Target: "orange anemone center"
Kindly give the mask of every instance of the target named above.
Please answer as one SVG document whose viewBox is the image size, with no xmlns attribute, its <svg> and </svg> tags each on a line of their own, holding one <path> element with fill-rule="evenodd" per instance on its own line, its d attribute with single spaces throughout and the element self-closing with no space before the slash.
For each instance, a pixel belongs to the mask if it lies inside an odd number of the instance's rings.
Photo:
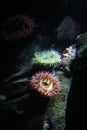
<svg viewBox="0 0 87 130">
<path fill-rule="evenodd" d="M 49 79 L 43 79 L 42 84 L 46 86 L 50 85 L 50 83 L 51 83 Z"/>
<path fill-rule="evenodd" d="M 52 89 L 53 85 L 50 79 L 42 79 L 40 82 L 40 86 L 45 89 L 48 90 Z"/>
</svg>

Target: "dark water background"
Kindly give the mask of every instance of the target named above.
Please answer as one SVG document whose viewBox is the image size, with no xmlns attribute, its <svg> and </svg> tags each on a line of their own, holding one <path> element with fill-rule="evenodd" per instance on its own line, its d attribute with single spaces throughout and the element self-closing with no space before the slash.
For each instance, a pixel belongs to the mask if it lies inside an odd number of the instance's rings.
<svg viewBox="0 0 87 130">
<path fill-rule="evenodd" d="M 35 0 L 37 1 L 33 0 L 29 1 L 30 0 L 14 0 L 10 1 L 10 0 L 7 1 L 3 0 L 4 1 L 0 1 L 0 21 L 4 20 L 7 17 L 11 15 L 18 14 L 26 14 L 29 16 L 30 16 L 34 17 L 37 23 L 39 22 L 41 23 L 45 22 L 46 23 L 50 23 L 46 30 L 49 30 L 51 26 L 53 29 L 57 21 L 57 24 L 60 23 L 65 16 L 71 16 L 78 21 L 79 21 L 81 28 L 81 33 L 86 32 L 87 30 L 87 14 L 86 16 L 87 8 L 87 1 L 85 0 L 66 0 L 64 3 L 64 0 Z M 0 43 L 0 70 L 1 80 L 4 76 L 5 78 L 8 74 L 8 70 L 10 71 L 11 66 L 14 64 L 14 58 L 18 55 L 17 51 L 18 52 L 26 46 L 22 45 L 24 46 L 16 45 L 14 45 L 14 49 L 13 50 L 13 45 L 9 46 L 4 43 Z M 73 117 L 71 112 L 71 118 L 70 116 L 71 122 L 69 122 L 73 127 L 66 127 L 66 130 L 71 130 L 75 129 L 76 124 L 77 125 L 77 130 L 80 128 L 79 123 L 82 123 L 81 126 L 81 127 L 85 124 L 86 128 L 85 120 L 83 124 L 82 121 L 83 119 L 84 121 L 84 116 L 86 113 L 86 109 L 82 109 L 86 106 L 85 105 L 84 97 L 85 96 L 80 95 L 84 93 L 84 90 L 81 94 L 81 88 L 80 90 L 79 88 L 80 94 L 77 98 L 81 99 L 81 105 L 79 101 L 79 106 L 81 109 L 80 113 L 79 111 L 78 113 L 77 106 L 77 105 L 73 103 L 76 97 L 70 96 L 72 99 L 72 103 L 70 107 L 73 107 L 74 104 L 76 106 L 74 113 L 72 108 L 71 111 L 72 109 L 73 115 L 77 115 L 76 116 L 76 119 L 72 124 L 73 120 L 72 118 L 75 118 L 75 116 L 74 116 Z M 11 129 L 16 130 L 18 129 L 21 130 L 25 130 L 24 126 L 20 124 L 20 118 L 18 122 L 15 121 L 17 120 L 15 119 L 12 120 L 11 115 L 9 121 L 15 122 L 17 123 L 16 126 L 18 126 L 18 127 L 14 129 L 13 126 L 10 125 L 10 126 L 9 130 Z M 5 126 L 5 130 L 7 130 L 6 128 L 8 125 L 8 122 L 5 122 L 6 127 L 3 122 L 0 126 L 1 127 L 3 127 L 3 129 L 0 129 L 0 130 L 4 130 L 4 128 Z M 81 80 L 81 78 L 85 85 L 86 81 L 86 78 L 85 80 L 83 76 L 79 79 Z M 9 115 L 10 114 L 6 113 L 6 117 L 9 117 Z M 9 119 L 4 119 L 0 119 L 1 120 L 6 121 Z M 74 84 L 74 86 L 79 86 L 79 84 Z M 85 70 L 83 71 L 79 73 L 82 74 L 82 72 L 85 72 Z M 76 95 L 78 91 L 76 89 Z M 1 117 L 3 116 L 3 112 L 1 116 Z M 23 122 L 21 121 L 21 123 L 25 123 Z M 80 87 L 82 85 L 81 83 Z M 76 123 L 75 121 L 76 121 L 78 122 Z M 70 125 L 68 123 L 66 124 Z M 0 42 L 2 42 L 1 40 Z M 16 49 L 16 53 L 15 51 Z M 10 59 L 9 57 L 10 55 Z M 11 60 L 11 64 L 10 62 Z M 73 89 L 72 91 L 74 91 Z M 80 97 L 82 96 L 82 98 Z M 84 76 L 84 73 L 83 74 Z M 85 88 L 84 89 L 85 91 Z M 74 95 L 74 92 L 73 93 Z M 77 100 L 78 102 L 78 99 Z"/>
<path fill-rule="evenodd" d="M 85 32 L 87 28 L 87 19 L 86 14 L 87 8 L 87 4 L 86 0 L 67 0 L 54 0 L 56 1 L 50 0 L 41 0 L 33 1 L 35 0 L 30 1 L 26 0 L 18 0 L 20 1 L 15 0 L 9 1 L 11 0 L 6 1 L 4 0 L 0 2 L 0 21 L 2 21 L 9 16 L 11 16 L 17 14 L 22 14 L 30 16 L 35 19 L 35 21 L 37 24 L 45 22 L 43 23 L 47 24 L 45 32 L 47 36 L 49 34 L 51 38 L 51 34 L 53 30 L 56 26 L 56 25 L 60 24 L 63 19 L 66 16 L 70 16 L 77 20 L 80 24 L 81 29 L 81 33 Z M 25 47 L 24 44 L 21 44 L 21 46 L 17 44 L 17 45 L 15 44 L 13 48 L 13 45 L 7 45 L 1 41 L 0 42 L 0 46 L 1 64 L 1 69 L 5 64 L 4 70 L 7 66 L 7 71 L 9 66 L 9 64 L 8 66 L 10 60 L 12 62 L 15 57 L 16 57 L 18 53 L 16 53 Z M 11 55 L 12 53 L 12 57 Z M 2 56 L 3 54 L 3 58 Z M 7 59 L 6 57 L 7 55 Z M 44 30 L 44 27 L 43 28 Z"/>
</svg>

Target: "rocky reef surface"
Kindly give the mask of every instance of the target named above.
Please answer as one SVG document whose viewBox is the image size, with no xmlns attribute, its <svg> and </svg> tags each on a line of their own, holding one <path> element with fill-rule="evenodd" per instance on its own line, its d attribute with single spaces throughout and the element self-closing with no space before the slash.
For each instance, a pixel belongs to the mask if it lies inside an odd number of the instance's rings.
<svg viewBox="0 0 87 130">
<path fill-rule="evenodd" d="M 55 97 L 51 99 L 50 100 L 48 103 L 46 113 L 45 111 L 44 124 L 43 123 L 44 130 L 50 130 L 48 129 L 55 130 L 64 130 L 65 126 L 65 120 L 66 110 L 67 98 L 68 94 L 71 84 L 72 78 L 68 77 L 68 78 L 64 76 L 62 71 L 57 71 L 56 74 L 57 75 L 60 77 L 61 85 L 61 93 L 59 94 Z M 47 124 L 49 125 L 45 126 L 47 122 Z"/>
</svg>

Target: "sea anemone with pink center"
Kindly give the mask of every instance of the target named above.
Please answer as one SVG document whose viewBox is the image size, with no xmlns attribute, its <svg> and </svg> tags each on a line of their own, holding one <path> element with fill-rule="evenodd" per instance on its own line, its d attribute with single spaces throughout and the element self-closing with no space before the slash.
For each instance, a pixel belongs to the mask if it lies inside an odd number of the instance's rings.
<svg viewBox="0 0 87 130">
<path fill-rule="evenodd" d="M 42 95 L 42 96 L 50 98 L 54 96 L 55 96 L 60 93 L 61 89 L 61 87 L 60 89 L 61 84 L 58 77 L 54 76 L 53 74 L 48 72 L 45 72 L 41 71 L 43 72 L 39 72 L 32 76 L 30 80 L 30 84 L 32 88 Z"/>
</svg>

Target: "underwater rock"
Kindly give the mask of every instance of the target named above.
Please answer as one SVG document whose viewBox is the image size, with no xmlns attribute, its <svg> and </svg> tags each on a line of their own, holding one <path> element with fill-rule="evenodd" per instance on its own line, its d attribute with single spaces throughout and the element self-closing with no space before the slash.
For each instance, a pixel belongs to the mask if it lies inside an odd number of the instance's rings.
<svg viewBox="0 0 87 130">
<path fill-rule="evenodd" d="M 56 74 L 57 75 L 60 77 L 61 85 L 62 89 L 61 87 L 61 91 L 58 95 L 51 99 L 50 100 L 48 103 L 46 111 L 44 117 L 44 122 L 43 125 L 45 125 L 44 123 L 48 122 L 47 123 L 47 127 L 48 126 L 50 127 L 47 129 L 55 130 L 64 130 L 65 126 L 65 116 L 66 110 L 67 98 L 71 83 L 71 79 L 73 78 L 67 78 L 64 76 L 62 71 L 57 71 Z"/>
<path fill-rule="evenodd" d="M 77 35 L 76 39 L 77 43 L 77 44 L 81 45 L 85 45 L 83 44 L 87 43 L 87 32 L 84 32 L 84 33 Z"/>
<path fill-rule="evenodd" d="M 72 81 L 71 86 L 68 97 L 66 111 L 66 125 L 65 130 L 69 130 L 78 129 L 76 130 L 83 129 L 87 129 L 87 125 L 86 120 L 83 120 L 86 118 L 87 112 L 87 101 L 86 103 L 87 96 L 86 89 L 87 89 L 87 55 L 80 55 L 82 56 L 80 57 L 77 56 L 75 60 L 75 65 Z M 85 56 L 86 56 L 85 58 L 84 56 Z"/>
<path fill-rule="evenodd" d="M 87 114 L 87 101 L 86 103 L 87 96 L 86 92 L 87 80 L 87 32 L 86 32 L 78 35 L 77 34 L 76 40 L 75 38 L 76 42 L 77 53 L 74 65 L 75 65 L 74 70 L 71 86 L 68 96 L 66 111 L 66 123 L 65 130 L 69 130 L 78 129 L 76 130 L 83 129 L 87 129 L 87 125 L 85 120 L 83 120 Z"/>
<path fill-rule="evenodd" d="M 87 54 L 87 32 L 84 33 L 79 35 L 78 34 L 76 38 L 77 50 L 77 56 L 80 58 L 85 58 L 86 60 Z"/>
<path fill-rule="evenodd" d="M 57 27 L 56 31 L 57 35 L 57 39 L 62 42 L 66 41 L 64 42 L 70 42 L 71 43 L 80 32 L 80 26 L 78 22 L 74 20 L 75 19 L 69 16 L 66 16 L 59 26 Z"/>
<path fill-rule="evenodd" d="M 78 57 L 82 57 L 86 58 L 87 54 L 87 42 L 85 45 L 81 46 L 80 47 L 77 52 Z"/>
</svg>

